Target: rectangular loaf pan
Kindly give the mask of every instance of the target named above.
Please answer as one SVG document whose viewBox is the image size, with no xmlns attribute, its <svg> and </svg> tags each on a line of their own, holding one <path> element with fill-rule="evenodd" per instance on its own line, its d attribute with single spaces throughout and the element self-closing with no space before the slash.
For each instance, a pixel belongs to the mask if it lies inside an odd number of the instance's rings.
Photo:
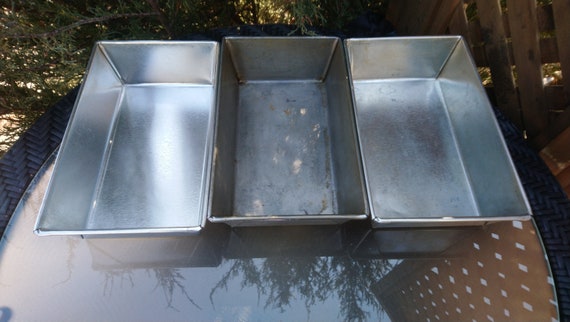
<svg viewBox="0 0 570 322">
<path fill-rule="evenodd" d="M 204 225 L 208 210 L 207 200 L 213 136 L 219 45 L 215 42 L 136 41 L 116 42 L 108 41 L 95 44 L 88 70 L 62 143 L 51 180 L 34 230 L 38 235 L 159 234 L 190 234 L 198 232 Z"/>
<path fill-rule="evenodd" d="M 308 37 L 264 38 L 230 37 L 224 39 L 222 47 L 218 118 L 212 191 L 211 221 L 237 226 L 328 224 L 336 224 L 352 219 L 366 219 L 367 207 L 357 142 L 352 103 L 344 50 L 341 41 L 334 37 Z"/>
<path fill-rule="evenodd" d="M 528 219 L 531 211 L 491 107 L 464 41 L 458 36 L 438 37 L 379 38 L 373 39 L 350 39 L 345 42 L 355 104 L 356 117 L 372 219 L 374 227 L 399 226 L 408 227 L 482 224 L 498 220 Z"/>
</svg>

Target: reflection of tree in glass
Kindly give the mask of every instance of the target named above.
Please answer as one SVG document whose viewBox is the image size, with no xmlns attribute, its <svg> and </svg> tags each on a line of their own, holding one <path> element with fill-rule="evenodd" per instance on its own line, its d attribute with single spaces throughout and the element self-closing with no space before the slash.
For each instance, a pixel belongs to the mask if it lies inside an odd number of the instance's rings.
<svg viewBox="0 0 570 322">
<path fill-rule="evenodd" d="M 191 299 L 183 283 L 185 279 L 178 269 L 174 268 L 160 268 L 158 269 L 152 269 L 155 275 L 157 280 L 157 284 L 154 289 L 161 287 L 164 293 L 167 303 L 167 307 L 172 309 L 177 310 L 172 304 L 174 290 L 178 288 L 188 301 L 200 310 L 202 308 L 196 304 L 194 300 Z"/>
<path fill-rule="evenodd" d="M 79 243 L 77 239 L 72 238 L 68 238 L 67 237 L 66 242 L 68 246 L 68 256 L 66 261 L 67 275 L 65 279 L 57 283 L 56 285 L 64 284 L 70 280 L 71 279 L 74 265 L 75 254 L 75 250 L 77 246 Z"/>
<path fill-rule="evenodd" d="M 283 311 L 298 294 L 302 296 L 309 315 L 312 305 L 334 296 L 340 300 L 340 310 L 339 314 L 343 320 L 365 320 L 370 313 L 379 313 L 382 309 L 369 286 L 380 279 L 391 269 L 392 265 L 387 260 L 355 260 L 346 255 L 338 257 L 274 257 L 262 259 L 237 259 L 212 290 L 210 294 L 210 299 L 213 305 L 214 293 L 219 289 L 227 289 L 230 281 L 238 276 L 242 276 L 241 287 L 253 287 L 257 289 L 259 298 L 265 294 L 265 308 L 269 307 Z M 367 312 L 364 306 L 373 308 L 377 312 Z"/>
<path fill-rule="evenodd" d="M 391 263 L 385 260 L 356 260 L 346 256 L 332 259 L 331 270 L 333 282 L 333 288 L 339 298 L 340 304 L 340 313 L 346 321 L 360 321 L 365 320 L 370 313 L 363 309 L 364 305 L 372 307 L 378 312 L 382 309 L 381 305 L 371 290 L 371 284 L 379 280 L 392 269 Z"/>
<path fill-rule="evenodd" d="M 184 284 L 184 277 L 177 268 L 157 268 L 155 269 L 147 269 L 146 271 L 148 275 L 154 275 L 156 279 L 156 285 L 154 290 L 161 288 L 164 294 L 167 306 L 167 308 L 178 311 L 173 305 L 174 293 L 177 288 L 189 302 L 197 308 L 201 309 L 189 295 Z M 121 288 L 125 282 L 128 282 L 131 288 L 135 286 L 134 275 L 134 270 L 128 269 L 113 269 L 111 270 L 105 270 L 104 273 L 105 279 L 103 293 L 105 295 L 111 295 L 116 279 L 119 279 Z"/>
<path fill-rule="evenodd" d="M 115 283 L 115 279 L 118 278 L 120 282 L 120 286 L 122 287 L 124 282 L 128 282 L 132 288 L 134 287 L 133 274 L 132 270 L 118 269 L 113 270 L 108 270 L 104 271 L 105 280 L 103 286 L 104 284 L 103 293 L 105 295 L 111 295 Z"/>
</svg>

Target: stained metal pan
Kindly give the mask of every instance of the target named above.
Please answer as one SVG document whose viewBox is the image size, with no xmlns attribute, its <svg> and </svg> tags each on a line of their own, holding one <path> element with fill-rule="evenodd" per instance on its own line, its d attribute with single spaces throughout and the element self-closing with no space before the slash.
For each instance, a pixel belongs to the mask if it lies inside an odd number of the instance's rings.
<svg viewBox="0 0 570 322">
<path fill-rule="evenodd" d="M 95 46 L 84 82 L 63 141 L 35 229 L 39 235 L 72 234 L 90 235 L 101 234 L 197 233 L 204 224 L 208 209 L 207 200 L 215 114 L 216 86 L 219 46 L 214 42 L 169 42 L 131 41 L 127 42 L 99 42 Z"/>
<path fill-rule="evenodd" d="M 367 217 L 367 207 L 357 142 L 355 124 L 344 51 L 339 39 L 332 37 L 243 38 L 231 37 L 224 39 L 222 47 L 218 118 L 212 190 L 211 221 L 226 223 L 235 226 L 333 224 L 352 219 L 363 219 Z"/>
<path fill-rule="evenodd" d="M 425 37 L 370 39 L 350 39 L 345 42 L 355 104 L 357 125 L 373 223 L 375 227 L 398 226 L 435 226 L 477 224 L 501 220 L 528 219 L 531 211 L 489 103 L 463 40 L 459 37 Z"/>
</svg>

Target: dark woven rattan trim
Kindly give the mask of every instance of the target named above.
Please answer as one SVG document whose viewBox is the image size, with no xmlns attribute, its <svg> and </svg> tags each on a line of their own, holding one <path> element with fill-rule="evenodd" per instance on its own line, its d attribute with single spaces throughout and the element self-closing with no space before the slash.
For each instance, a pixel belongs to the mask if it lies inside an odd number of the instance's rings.
<svg viewBox="0 0 570 322">
<path fill-rule="evenodd" d="M 2 236 L 7 224 L 19 201 L 32 179 L 46 160 L 60 144 L 73 106 L 77 95 L 78 89 L 74 89 L 57 103 L 37 120 L 33 125 L 14 145 L 0 160 L 0 236 Z"/>
<path fill-rule="evenodd" d="M 558 183 L 537 153 L 526 145 L 519 130 L 501 114 L 497 112 L 497 118 L 534 213 L 534 217 L 546 248 L 555 280 L 559 307 L 563 320 L 570 320 L 570 202 Z M 59 146 L 78 91 L 76 88 L 66 96 L 36 122 L 0 160 L 0 237 L 4 230 L 23 193 L 33 177 L 51 153 Z M 261 26 L 244 26 L 212 30 L 206 34 L 189 35 L 186 40 L 203 40 L 207 39 L 220 41 L 224 36 L 288 36 L 294 31 L 294 27 L 283 25 L 265 25 Z M 317 34 L 343 37 L 343 35 L 314 29 Z"/>
</svg>

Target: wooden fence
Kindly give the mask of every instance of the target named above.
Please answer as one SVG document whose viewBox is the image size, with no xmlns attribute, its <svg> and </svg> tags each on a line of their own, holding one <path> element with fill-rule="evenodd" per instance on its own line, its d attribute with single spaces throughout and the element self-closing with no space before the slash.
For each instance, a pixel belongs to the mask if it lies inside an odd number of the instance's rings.
<svg viewBox="0 0 570 322">
<path fill-rule="evenodd" d="M 538 150 L 542 150 L 547 162 L 555 174 L 565 174 L 566 182 L 561 182 L 570 194 L 570 80 L 563 84 L 544 85 L 543 64 L 558 63 L 563 76 L 570 79 L 570 0 L 560 0 L 544 1 L 547 5 L 538 5 L 535 0 L 390 0 L 386 18 L 393 23 L 398 34 L 402 36 L 415 35 L 432 35 L 455 34 L 462 35 L 470 45 L 473 57 L 478 67 L 490 69 L 492 86 L 486 87 L 492 102 L 526 134 L 530 144 Z"/>
</svg>

